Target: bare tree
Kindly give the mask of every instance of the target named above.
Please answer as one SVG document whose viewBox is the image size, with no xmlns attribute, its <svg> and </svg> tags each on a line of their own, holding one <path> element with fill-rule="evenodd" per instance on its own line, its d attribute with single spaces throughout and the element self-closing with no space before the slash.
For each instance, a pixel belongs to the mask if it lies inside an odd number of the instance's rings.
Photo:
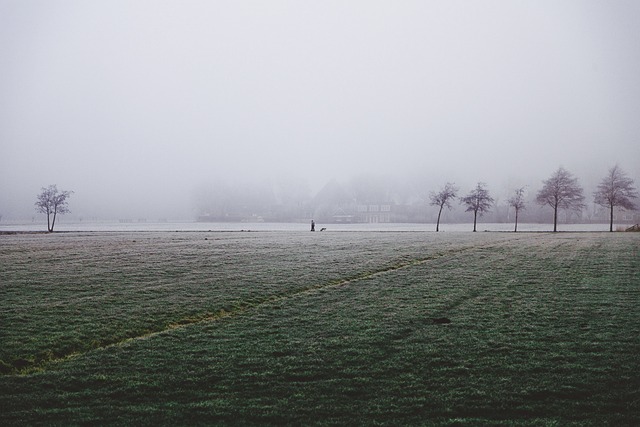
<svg viewBox="0 0 640 427">
<path fill-rule="evenodd" d="M 437 192 L 431 192 L 430 195 L 431 205 L 439 206 L 439 211 L 437 220 L 436 231 L 437 233 L 439 230 L 439 224 L 441 216 L 442 211 L 445 206 L 449 209 L 451 209 L 451 205 L 450 201 L 456 197 L 458 189 L 453 183 L 446 183 L 444 187 L 441 191 Z"/>
<path fill-rule="evenodd" d="M 610 232 L 613 232 L 613 222 L 614 206 L 622 210 L 627 209 L 632 210 L 636 208 L 631 199 L 638 198 L 638 193 L 633 185 L 634 181 L 628 177 L 624 171 L 617 165 L 611 168 L 598 186 L 597 190 L 594 194 L 594 202 L 604 207 L 608 207 L 610 212 Z"/>
<path fill-rule="evenodd" d="M 520 187 L 522 188 L 516 189 L 514 195 L 507 201 L 509 205 L 515 209 L 515 223 L 514 232 L 517 232 L 518 220 L 518 215 L 520 210 L 524 210 L 526 208 L 525 204 L 524 195 L 525 187 Z"/>
<path fill-rule="evenodd" d="M 488 190 L 485 188 L 486 184 L 479 182 L 476 188 L 467 195 L 459 200 L 467 206 L 466 212 L 473 211 L 474 213 L 474 221 L 473 232 L 476 232 L 477 216 L 489 211 L 494 201 L 494 200 L 489 194 Z"/>
<path fill-rule="evenodd" d="M 548 205 L 554 209 L 554 226 L 553 231 L 557 233 L 557 221 L 559 208 L 565 209 L 580 210 L 585 207 L 584 202 L 583 189 L 578 183 L 577 179 L 572 174 L 561 166 L 551 177 L 543 182 L 543 188 L 537 193 L 536 202 L 541 205 Z"/>
<path fill-rule="evenodd" d="M 67 205 L 67 200 L 73 192 L 71 191 L 59 191 L 56 185 L 51 185 L 48 187 L 41 189 L 41 193 L 37 196 L 37 200 L 35 204 L 36 210 L 38 212 L 45 213 L 47 216 L 47 227 L 49 232 L 53 232 L 57 214 L 62 214 L 70 212 Z"/>
</svg>

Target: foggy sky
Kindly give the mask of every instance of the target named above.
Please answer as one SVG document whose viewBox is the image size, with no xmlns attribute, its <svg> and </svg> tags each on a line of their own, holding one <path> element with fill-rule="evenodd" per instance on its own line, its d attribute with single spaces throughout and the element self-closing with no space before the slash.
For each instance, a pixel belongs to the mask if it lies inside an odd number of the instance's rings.
<svg viewBox="0 0 640 427">
<path fill-rule="evenodd" d="M 640 176 L 640 1 L 560 1 L 146 1 L 0 0 L 0 213 L 8 217 L 33 216 L 33 204 L 40 187 L 52 184 L 75 192 L 69 206 L 75 214 L 90 216 L 134 214 L 147 217 L 189 216 L 196 187 L 224 178 L 247 183 L 283 179 L 305 182 L 315 191 L 330 179 L 345 179 L 361 173 L 381 174 L 437 186 L 453 180 L 465 190 L 481 180 L 496 192 L 525 184 L 534 189 L 561 165 L 575 174 L 584 186 L 595 185 L 615 162 L 637 180 Z"/>
</svg>

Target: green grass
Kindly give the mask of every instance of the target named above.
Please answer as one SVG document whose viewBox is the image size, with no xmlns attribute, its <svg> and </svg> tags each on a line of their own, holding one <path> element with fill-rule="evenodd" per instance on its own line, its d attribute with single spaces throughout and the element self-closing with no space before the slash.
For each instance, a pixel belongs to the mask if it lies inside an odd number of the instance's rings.
<svg viewBox="0 0 640 427">
<path fill-rule="evenodd" d="M 635 233 L 400 233 L 338 232 L 328 233 L 90 233 L 0 236 L 0 357 L 3 371 L 0 381 L 0 424 L 189 424 L 540 425 L 640 425 L 640 242 Z"/>
</svg>

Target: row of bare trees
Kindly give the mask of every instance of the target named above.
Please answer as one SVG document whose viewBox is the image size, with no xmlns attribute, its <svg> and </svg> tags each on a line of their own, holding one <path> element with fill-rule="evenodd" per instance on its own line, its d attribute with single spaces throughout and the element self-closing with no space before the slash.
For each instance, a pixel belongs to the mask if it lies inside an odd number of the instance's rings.
<svg viewBox="0 0 640 427">
<path fill-rule="evenodd" d="M 552 175 L 549 179 L 543 181 L 543 186 L 536 195 L 536 202 L 541 205 L 549 205 L 553 210 L 553 231 L 557 232 L 558 211 L 562 209 L 573 210 L 580 210 L 585 207 L 583 190 L 574 176 L 561 166 Z M 616 164 L 602 180 L 594 193 L 594 202 L 609 209 L 610 217 L 610 231 L 613 231 L 614 208 L 631 210 L 637 208 L 632 200 L 638 198 L 638 194 L 634 186 L 634 181 Z M 36 210 L 47 215 L 47 227 L 49 232 L 53 231 L 57 215 L 69 212 L 67 201 L 73 192 L 69 191 L 59 191 L 55 184 L 42 189 L 35 204 Z M 479 182 L 476 187 L 466 195 L 459 198 L 461 204 L 466 205 L 466 212 L 473 212 L 473 232 L 477 230 L 477 218 L 490 210 L 495 202 L 483 182 Z M 430 192 L 431 205 L 439 206 L 436 228 L 438 232 L 442 212 L 445 207 L 451 209 L 451 202 L 456 199 L 459 189 L 454 183 L 448 183 L 438 192 Z M 508 204 L 515 209 L 515 224 L 514 231 L 517 231 L 519 213 L 526 208 L 524 194 L 526 189 L 522 187 L 515 190 L 512 196 L 508 200 Z"/>
<path fill-rule="evenodd" d="M 549 205 L 553 210 L 553 231 L 557 232 L 558 209 L 580 210 L 585 207 L 583 189 L 579 184 L 577 178 L 561 166 L 552 175 L 549 179 L 543 181 L 543 186 L 536 195 L 536 202 L 541 205 Z M 610 231 L 613 231 L 614 208 L 632 210 L 636 208 L 632 200 L 638 198 L 634 183 L 619 166 L 615 164 L 602 180 L 594 193 L 594 202 L 609 209 L 610 217 Z M 486 188 L 486 184 L 479 182 L 475 189 L 471 190 L 466 196 L 460 197 L 460 203 L 466 205 L 466 212 L 473 212 L 474 218 L 473 232 L 476 231 L 477 218 L 490 210 L 494 201 Z M 451 202 L 456 199 L 459 189 L 452 183 L 447 183 L 440 191 L 430 193 L 431 205 L 439 207 L 436 229 L 438 232 L 441 215 L 444 207 L 451 209 Z M 515 190 L 513 196 L 508 199 L 508 204 L 515 209 L 515 224 L 514 231 L 517 231 L 519 212 L 526 208 L 524 196 L 525 188 L 521 187 Z"/>
</svg>

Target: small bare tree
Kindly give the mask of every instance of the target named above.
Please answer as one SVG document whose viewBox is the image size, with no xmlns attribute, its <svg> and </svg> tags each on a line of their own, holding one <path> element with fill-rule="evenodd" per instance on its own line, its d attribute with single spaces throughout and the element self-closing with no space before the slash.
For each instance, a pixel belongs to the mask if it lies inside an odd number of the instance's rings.
<svg viewBox="0 0 640 427">
<path fill-rule="evenodd" d="M 614 206 L 622 210 L 627 209 L 632 210 L 636 208 L 631 199 L 638 198 L 638 193 L 633 185 L 634 183 L 617 164 L 609 170 L 608 174 L 604 177 L 594 193 L 594 202 L 599 205 L 609 208 L 610 218 L 610 232 L 613 232 L 613 222 Z"/>
<path fill-rule="evenodd" d="M 557 232 L 557 221 L 559 208 L 565 209 L 580 210 L 585 207 L 584 202 L 583 189 L 578 183 L 577 178 L 561 166 L 551 177 L 543 182 L 543 188 L 537 193 L 536 202 L 541 205 L 549 205 L 554 211 L 554 223 L 553 232 Z"/>
<path fill-rule="evenodd" d="M 479 182 L 476 188 L 470 192 L 467 196 L 461 198 L 460 201 L 467 206 L 466 212 L 473 211 L 474 213 L 474 219 L 473 232 L 476 232 L 477 216 L 489 211 L 494 201 L 494 200 L 489 194 L 488 190 L 485 188 L 486 184 Z"/>
<path fill-rule="evenodd" d="M 456 197 L 458 189 L 453 183 L 446 183 L 444 187 L 441 191 L 437 192 L 431 192 L 430 195 L 431 205 L 439 206 L 439 211 L 437 220 L 436 231 L 437 233 L 439 230 L 439 224 L 441 216 L 442 211 L 445 206 L 449 209 L 451 209 L 451 201 Z"/>
<path fill-rule="evenodd" d="M 508 204 L 515 209 L 515 223 L 514 232 L 517 232 L 518 220 L 519 211 L 526 208 L 525 204 L 524 195 L 525 187 L 520 187 L 522 188 L 516 189 L 514 195 L 508 199 Z"/>
<path fill-rule="evenodd" d="M 47 215 L 47 227 L 49 232 L 53 232 L 57 214 L 62 214 L 70 212 L 67 205 L 67 200 L 73 192 L 71 191 L 59 191 L 56 185 L 51 185 L 48 187 L 41 189 L 41 193 L 37 196 L 37 200 L 35 204 L 36 211 Z"/>
</svg>

